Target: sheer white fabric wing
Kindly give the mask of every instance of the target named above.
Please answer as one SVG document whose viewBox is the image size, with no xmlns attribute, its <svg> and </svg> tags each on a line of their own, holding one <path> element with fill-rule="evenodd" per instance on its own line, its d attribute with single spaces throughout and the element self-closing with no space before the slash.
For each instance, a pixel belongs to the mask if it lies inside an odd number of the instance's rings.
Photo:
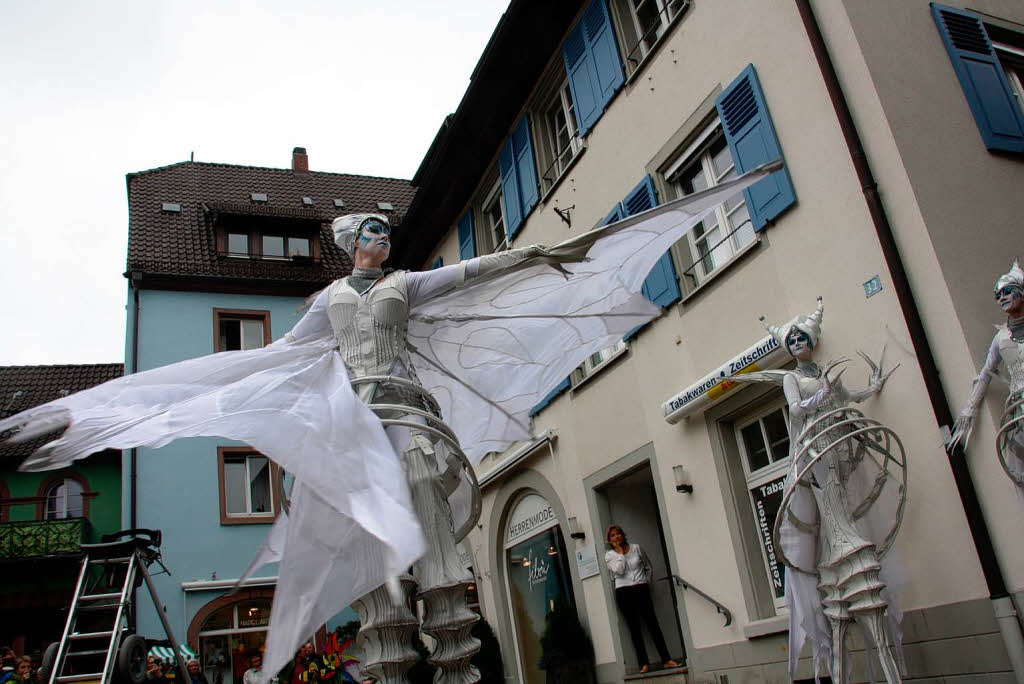
<svg viewBox="0 0 1024 684">
<path fill-rule="evenodd" d="M 377 417 L 355 396 L 329 328 L 324 326 L 294 343 L 279 342 L 259 350 L 218 353 L 127 376 L 18 414 L 0 423 L 0 432 L 25 424 L 32 431 L 70 420 L 71 424 L 60 438 L 41 447 L 21 466 L 25 469 L 54 469 L 106 448 L 159 447 L 181 437 L 216 436 L 247 442 L 296 476 L 291 517 L 280 519 L 247 574 L 266 562 L 281 560 L 280 576 L 275 593 L 265 667 L 270 674 L 284 666 L 304 638 L 354 599 L 408 568 L 423 553 L 424 543 L 400 463 Z"/>
<path fill-rule="evenodd" d="M 519 268 L 495 278 L 471 282 L 414 308 L 410 315 L 409 340 L 417 375 L 438 401 L 446 421 L 453 427 L 469 457 L 476 463 L 486 452 L 503 450 L 515 441 L 530 438 L 529 411 L 591 354 L 618 342 L 626 333 L 658 316 L 660 309 L 641 295 L 644 280 L 664 253 L 718 205 L 777 167 L 763 167 L 713 189 L 677 200 L 550 248 L 552 252 L 590 242 L 589 261 L 564 265 L 568 277 L 543 262 Z"/>
</svg>

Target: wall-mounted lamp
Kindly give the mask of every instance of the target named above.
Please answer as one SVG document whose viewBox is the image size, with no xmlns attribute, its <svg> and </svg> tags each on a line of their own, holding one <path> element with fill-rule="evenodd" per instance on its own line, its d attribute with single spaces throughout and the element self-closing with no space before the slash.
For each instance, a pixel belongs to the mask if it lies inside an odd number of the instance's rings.
<svg viewBox="0 0 1024 684">
<path fill-rule="evenodd" d="M 585 539 L 585 532 L 580 529 L 577 518 L 574 516 L 568 518 L 568 522 L 570 534 L 570 537 L 574 539 Z"/>
<path fill-rule="evenodd" d="M 683 466 L 677 465 L 672 468 L 676 484 L 676 488 L 677 492 L 684 492 L 690 494 L 692 494 L 694 488 L 688 472 Z"/>
</svg>

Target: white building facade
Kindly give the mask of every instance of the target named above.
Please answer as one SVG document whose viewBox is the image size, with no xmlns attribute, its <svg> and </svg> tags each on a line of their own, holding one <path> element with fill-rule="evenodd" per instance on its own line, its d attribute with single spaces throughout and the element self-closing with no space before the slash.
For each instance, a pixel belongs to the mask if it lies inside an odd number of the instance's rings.
<svg viewBox="0 0 1024 684">
<path fill-rule="evenodd" d="M 543 682 L 540 639 L 546 614 L 561 600 L 573 605 L 594 646 L 599 682 L 623 681 L 638 664 L 603 559 L 605 528 L 619 523 L 653 558 L 656 613 L 672 655 L 687 665 L 661 681 L 788 682 L 784 574 L 770 537 L 789 454 L 785 403 L 778 387 L 727 383 L 722 372 L 782 367 L 791 360 L 766 334 L 758 316 L 777 323 L 813 311 L 818 294 L 825 300 L 820 360 L 866 351 L 900 368 L 863 410 L 901 435 L 908 453 L 908 504 L 894 552 L 908 577 L 899 591 L 908 679 L 946 677 L 945 681 L 1015 681 L 1012 662 L 1020 618 L 1007 613 L 1024 598 L 1024 546 L 1018 542 L 1024 514 L 994 455 L 994 439 L 1003 398 L 992 392 L 966 455 L 948 458 L 943 445 L 951 418 L 962 405 L 1000 314 L 990 286 L 1022 249 L 1024 204 L 1024 6 L 1013 0 L 984 0 L 948 8 L 922 2 L 689 2 L 677 0 L 594 0 L 539 9 L 513 1 L 483 55 L 458 111 L 446 121 L 413 182 L 420 188 L 398 239 L 403 263 L 423 268 L 513 246 L 555 242 L 707 187 L 778 156 L 786 169 L 726 203 L 668 252 L 649 277 L 643 293 L 664 308 L 660 318 L 580 366 L 534 413 L 535 441 L 486 457 L 477 470 L 485 501 L 480 524 L 465 543 L 478 577 L 480 607 L 500 638 L 508 681 Z M 862 642 L 855 639 L 855 681 L 868 677 Z M 853 387 L 867 384 L 867 366 L 853 367 L 843 378 Z M 814 676 L 805 651 L 797 678 Z"/>
</svg>

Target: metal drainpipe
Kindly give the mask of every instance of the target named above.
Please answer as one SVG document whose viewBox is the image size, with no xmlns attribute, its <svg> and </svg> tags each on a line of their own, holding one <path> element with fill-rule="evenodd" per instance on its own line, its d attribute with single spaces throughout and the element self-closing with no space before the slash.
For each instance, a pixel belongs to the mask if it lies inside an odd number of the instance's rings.
<svg viewBox="0 0 1024 684">
<path fill-rule="evenodd" d="M 139 318 L 140 308 L 139 291 L 134 276 L 129 280 L 133 291 L 134 306 L 131 371 L 134 375 L 138 371 L 139 336 Z M 130 451 L 130 529 L 137 529 L 137 474 L 138 466 L 137 449 L 133 447 Z M 129 628 L 132 633 L 137 633 L 138 628 L 136 610 L 132 610 L 129 614 Z M 133 606 L 138 606 L 138 586 L 133 591 Z"/>
<path fill-rule="evenodd" d="M 133 277 L 131 283 L 133 291 L 134 305 L 131 374 L 138 373 L 138 362 L 139 344 L 138 340 L 139 328 L 139 315 L 140 309 L 139 290 Z M 137 519 L 137 468 L 138 464 L 136 448 L 131 448 L 130 453 L 130 466 L 131 470 L 130 485 L 130 528 L 134 529 L 138 528 Z"/>
<path fill-rule="evenodd" d="M 795 0 L 800 15 L 841 128 L 869 210 L 922 373 L 929 399 L 938 425 L 945 431 L 953 425 L 953 417 L 947 397 L 941 384 L 939 371 L 910 286 L 909 280 L 862 143 L 818 23 L 808 0 Z M 954 451 L 947 454 L 948 459 L 990 595 L 996 617 L 1018 684 L 1024 684 L 1024 638 L 1012 598 L 1008 591 L 962 448 L 958 445 Z"/>
</svg>

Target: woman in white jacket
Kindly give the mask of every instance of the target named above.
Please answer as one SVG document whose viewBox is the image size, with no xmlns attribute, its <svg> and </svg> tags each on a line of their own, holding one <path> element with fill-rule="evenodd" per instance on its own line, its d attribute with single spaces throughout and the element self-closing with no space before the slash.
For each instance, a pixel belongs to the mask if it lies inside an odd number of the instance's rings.
<svg viewBox="0 0 1024 684">
<path fill-rule="evenodd" d="M 649 558 L 637 543 L 630 543 L 621 527 L 617 525 L 611 525 L 606 532 L 606 540 L 612 548 L 605 553 L 605 562 L 614 579 L 616 602 L 626 621 L 641 673 L 647 673 L 650 668 L 642 632 L 642 622 L 646 624 L 665 667 L 678 667 L 678 663 L 670 658 L 666 644 L 655 614 L 649 586 L 654 571 Z"/>
</svg>

